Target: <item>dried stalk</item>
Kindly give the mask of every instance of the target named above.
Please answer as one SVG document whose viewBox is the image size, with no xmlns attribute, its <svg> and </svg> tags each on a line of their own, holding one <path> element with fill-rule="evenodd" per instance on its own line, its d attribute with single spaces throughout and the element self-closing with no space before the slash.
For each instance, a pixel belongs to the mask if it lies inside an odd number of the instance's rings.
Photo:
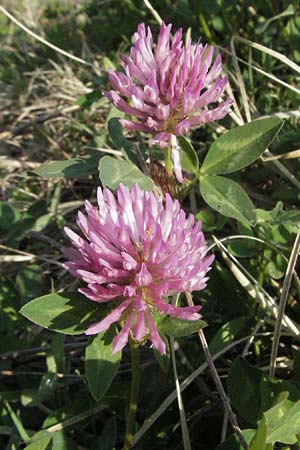
<svg viewBox="0 0 300 450">
<path fill-rule="evenodd" d="M 210 353 L 206 339 L 204 333 L 201 328 L 198 332 L 199 338 L 205 355 L 206 361 L 213 377 L 215 384 L 223 404 L 224 410 L 228 412 L 228 417 L 235 432 L 244 450 L 248 450 L 248 445 L 245 439 L 239 426 L 235 415 L 231 407 L 230 401 L 227 396 L 216 368 L 214 364 L 213 359 Z M 189 306 L 194 306 L 191 294 L 187 292 L 186 296 Z"/>
<path fill-rule="evenodd" d="M 283 287 L 279 303 L 278 313 L 277 315 L 274 332 L 274 336 L 272 346 L 270 362 L 270 375 L 274 376 L 275 373 L 276 361 L 278 350 L 280 337 L 280 333 L 283 320 L 284 313 L 287 301 L 293 273 L 297 260 L 299 252 L 300 244 L 300 228 L 299 228 L 293 247 L 287 268 L 285 278 L 284 277 Z"/>
<path fill-rule="evenodd" d="M 5 15 L 13 22 L 24 31 L 40 42 L 68 58 L 85 65 L 93 67 L 93 64 L 89 63 L 86 61 L 69 53 L 62 49 L 54 45 L 41 37 L 32 31 L 20 22 L 2 6 L 0 6 L 0 11 Z"/>
</svg>

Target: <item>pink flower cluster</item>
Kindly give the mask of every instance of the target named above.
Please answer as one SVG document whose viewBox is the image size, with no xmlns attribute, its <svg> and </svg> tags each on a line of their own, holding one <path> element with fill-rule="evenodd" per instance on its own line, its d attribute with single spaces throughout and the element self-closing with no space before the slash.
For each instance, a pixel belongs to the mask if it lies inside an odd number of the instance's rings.
<svg viewBox="0 0 300 450">
<path fill-rule="evenodd" d="M 150 340 L 155 348 L 161 353 L 165 353 L 165 345 L 157 330 L 153 318 L 154 311 L 186 320 L 196 320 L 201 317 L 198 312 L 201 306 L 187 307 L 175 307 L 169 303 L 167 298 L 169 294 L 203 289 L 206 285 L 208 271 L 215 256 L 206 256 L 207 248 L 200 222 L 195 223 L 193 215 L 186 216 L 178 201 L 173 199 L 167 194 L 164 200 L 156 198 L 153 192 L 144 192 L 136 184 L 129 190 L 120 183 L 116 199 L 110 190 L 98 188 L 98 207 L 93 206 L 88 200 L 85 206 L 86 214 L 78 213 L 77 224 L 84 235 L 84 239 L 67 227 L 65 231 L 74 246 L 63 250 L 69 260 L 64 266 L 70 273 L 84 281 L 88 285 L 78 290 L 86 297 L 98 303 L 114 302 L 114 309 L 101 321 L 90 326 L 85 333 L 89 335 L 107 330 L 114 322 L 119 322 L 123 327 L 113 340 L 113 351 L 117 352 L 125 346 L 130 335 L 137 341 Z"/>
<path fill-rule="evenodd" d="M 129 130 L 137 130 L 154 134 L 153 142 L 163 147 L 170 147 L 172 135 L 184 135 L 192 128 L 204 123 L 210 122 L 223 118 L 227 113 L 232 100 L 229 98 L 211 109 L 206 108 L 211 104 L 218 102 L 224 91 L 227 81 L 227 76 L 221 77 L 222 63 L 219 54 L 212 64 L 214 50 L 212 46 L 191 43 L 190 38 L 184 46 L 182 39 L 182 29 L 178 29 L 171 40 L 171 24 L 166 25 L 162 23 L 158 37 L 156 46 L 153 45 L 153 40 L 150 28 L 146 29 L 145 24 L 140 24 L 134 36 L 134 45 L 131 49 L 130 56 L 123 55 L 123 67 L 126 73 L 110 71 L 109 76 L 110 82 L 114 90 L 104 93 L 118 109 L 136 118 L 138 121 L 126 120 L 120 120 L 121 124 Z"/>
</svg>

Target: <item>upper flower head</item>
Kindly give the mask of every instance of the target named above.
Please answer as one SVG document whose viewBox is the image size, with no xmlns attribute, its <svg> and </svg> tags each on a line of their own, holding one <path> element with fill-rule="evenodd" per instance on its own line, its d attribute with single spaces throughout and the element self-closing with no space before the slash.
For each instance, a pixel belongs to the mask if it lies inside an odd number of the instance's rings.
<svg viewBox="0 0 300 450">
<path fill-rule="evenodd" d="M 222 65 L 220 55 L 213 61 L 213 47 L 201 43 L 193 45 L 190 38 L 184 46 L 182 39 L 182 29 L 178 29 L 171 40 L 171 24 L 166 25 L 162 23 L 155 47 L 150 28 L 146 29 L 145 24 L 140 24 L 137 31 L 134 35 L 134 44 L 130 52 L 130 57 L 123 55 L 123 65 L 125 73 L 110 71 L 109 76 L 110 82 L 114 90 L 104 93 L 118 109 L 136 118 L 137 122 L 129 120 L 120 120 L 121 124 L 129 130 L 138 130 L 154 134 L 153 141 L 162 147 L 169 147 L 173 135 L 185 135 L 190 128 L 196 127 L 203 123 L 211 122 L 223 118 L 227 113 L 231 102 L 230 98 L 209 109 L 209 105 L 218 101 L 223 93 L 227 82 L 227 76 L 221 77 Z M 124 99 L 130 99 L 128 104 Z"/>
<path fill-rule="evenodd" d="M 107 189 L 98 188 L 98 207 L 94 207 L 86 200 L 86 214 L 78 213 L 77 223 L 85 237 L 84 239 L 66 227 L 65 231 L 75 247 L 63 250 L 69 259 L 65 266 L 73 275 L 83 280 L 88 286 L 78 290 L 91 300 L 100 303 L 113 301 L 115 308 L 101 321 L 92 325 L 86 330 L 86 334 L 95 334 L 108 329 L 115 322 L 120 322 L 124 327 L 114 339 L 113 346 L 115 353 L 126 345 L 129 334 L 138 341 L 149 339 L 161 353 L 165 353 L 165 345 L 155 326 L 152 315 L 154 311 L 188 320 L 196 320 L 201 317 L 198 313 L 200 306 L 188 307 L 174 307 L 164 297 L 171 293 L 201 290 L 206 286 L 207 274 L 214 257 L 206 255 L 207 249 L 200 221 L 195 224 L 193 215 L 186 216 L 185 212 L 181 209 L 178 201 L 173 199 L 167 194 L 164 201 L 156 198 L 153 192 L 144 192 L 135 184 L 130 191 L 120 183 L 117 192 L 117 198 Z"/>
</svg>

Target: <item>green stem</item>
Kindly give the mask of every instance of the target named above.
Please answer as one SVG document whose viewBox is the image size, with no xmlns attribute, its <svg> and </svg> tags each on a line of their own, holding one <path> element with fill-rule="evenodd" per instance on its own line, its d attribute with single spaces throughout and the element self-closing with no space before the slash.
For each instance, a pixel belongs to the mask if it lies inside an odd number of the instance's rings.
<svg viewBox="0 0 300 450">
<path fill-rule="evenodd" d="M 214 41 L 213 37 L 211 33 L 205 17 L 203 13 L 199 13 L 199 15 L 198 17 L 205 36 L 207 40 L 211 45 L 212 43 L 213 45 Z"/>
<path fill-rule="evenodd" d="M 173 171 L 173 165 L 171 157 L 171 148 L 167 148 L 165 151 L 165 168 L 168 174 L 171 175 L 172 175 Z"/>
<path fill-rule="evenodd" d="M 264 246 L 260 254 L 259 260 L 258 277 L 258 281 L 261 286 L 263 286 L 264 281 L 265 269 L 265 258 L 266 250 Z M 268 242 L 270 238 L 270 230 L 271 232 L 270 226 L 268 226 L 266 232 L 266 241 Z"/>
<path fill-rule="evenodd" d="M 201 27 L 206 39 L 210 44 L 214 44 L 214 40 L 206 19 L 200 6 L 200 2 L 196 0 L 190 0 L 190 3 L 192 8 L 195 12 Z"/>
<path fill-rule="evenodd" d="M 135 421 L 136 415 L 140 383 L 140 365 L 139 344 L 132 341 L 130 343 L 131 349 L 132 371 L 131 391 L 130 396 L 130 401 L 127 419 L 126 431 L 123 450 L 129 450 L 131 447 L 132 440 L 134 432 Z"/>
</svg>

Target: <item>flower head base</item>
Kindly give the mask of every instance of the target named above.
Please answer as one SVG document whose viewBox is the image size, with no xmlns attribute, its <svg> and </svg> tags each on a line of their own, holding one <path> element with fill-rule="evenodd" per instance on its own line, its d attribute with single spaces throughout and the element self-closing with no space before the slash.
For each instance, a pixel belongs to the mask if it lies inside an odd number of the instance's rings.
<svg viewBox="0 0 300 450">
<path fill-rule="evenodd" d="M 153 45 L 153 40 L 150 28 L 146 29 L 145 24 L 140 24 L 134 36 L 134 45 L 131 49 L 129 57 L 123 55 L 123 65 L 125 73 L 110 71 L 109 77 L 113 90 L 104 93 L 118 109 L 136 118 L 137 122 L 130 120 L 120 120 L 121 124 L 129 130 L 137 130 L 154 134 L 153 142 L 163 147 L 169 147 L 173 135 L 184 135 L 192 128 L 204 123 L 210 122 L 223 118 L 227 113 L 231 102 L 229 98 L 213 108 L 207 109 L 210 104 L 218 102 L 224 91 L 227 81 L 227 76 L 221 77 L 222 64 L 219 54 L 212 64 L 214 47 L 200 44 L 193 45 L 190 38 L 184 46 L 182 39 L 182 29 L 178 29 L 171 40 L 171 24 L 166 25 L 162 23 L 158 37 L 156 46 Z M 129 100 L 128 104 L 125 99 Z"/>
<path fill-rule="evenodd" d="M 64 265 L 70 273 L 87 283 L 87 287 L 78 290 L 88 298 L 99 303 L 114 302 L 114 309 L 101 321 L 92 325 L 86 330 L 86 334 L 95 334 L 108 329 L 113 323 L 118 322 L 122 325 L 122 329 L 113 341 L 113 351 L 117 352 L 125 346 L 129 336 L 138 341 L 149 339 L 158 351 L 165 354 L 165 345 L 154 324 L 153 311 L 187 320 L 196 320 L 201 317 L 198 313 L 200 306 L 188 307 L 176 307 L 168 303 L 164 296 L 177 292 L 183 292 L 203 289 L 206 285 L 206 276 L 214 257 L 206 255 L 207 249 L 200 221 L 195 224 L 193 215 L 187 216 L 178 203 L 167 194 L 164 203 L 162 199 L 157 199 L 153 193 L 141 191 L 138 185 L 134 185 L 130 191 L 124 186 L 120 184 L 115 198 L 110 190 L 98 188 L 98 207 L 94 207 L 86 200 L 86 215 L 78 213 L 77 223 L 85 237 L 84 239 L 66 227 L 65 231 L 75 248 L 68 248 L 63 251 L 70 260 Z"/>
</svg>

